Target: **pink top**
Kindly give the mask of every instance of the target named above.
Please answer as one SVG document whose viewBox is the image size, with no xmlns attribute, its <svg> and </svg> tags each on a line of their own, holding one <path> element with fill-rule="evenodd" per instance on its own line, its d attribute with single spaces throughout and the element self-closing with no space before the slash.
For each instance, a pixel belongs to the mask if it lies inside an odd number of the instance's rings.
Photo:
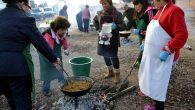
<svg viewBox="0 0 195 110">
<path fill-rule="evenodd" d="M 82 10 L 82 19 L 90 19 L 90 13 L 88 8 L 84 8 L 86 9 Z"/>
<path fill-rule="evenodd" d="M 51 36 L 50 34 L 46 33 L 44 36 L 44 37 L 46 41 L 53 50 L 54 47 L 54 40 Z M 64 38 L 58 38 L 60 42 L 60 43 L 63 47 L 65 49 L 69 48 L 68 47 L 68 43 L 66 37 L 62 37 Z"/>
</svg>

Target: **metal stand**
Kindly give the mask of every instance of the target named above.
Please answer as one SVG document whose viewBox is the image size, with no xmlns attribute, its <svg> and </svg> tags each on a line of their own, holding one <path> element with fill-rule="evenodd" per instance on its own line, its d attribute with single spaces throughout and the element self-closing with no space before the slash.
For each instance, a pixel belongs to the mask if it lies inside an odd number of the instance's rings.
<svg viewBox="0 0 195 110">
<path fill-rule="evenodd" d="M 78 108 L 78 97 L 75 97 L 75 110 L 79 109 Z"/>
</svg>

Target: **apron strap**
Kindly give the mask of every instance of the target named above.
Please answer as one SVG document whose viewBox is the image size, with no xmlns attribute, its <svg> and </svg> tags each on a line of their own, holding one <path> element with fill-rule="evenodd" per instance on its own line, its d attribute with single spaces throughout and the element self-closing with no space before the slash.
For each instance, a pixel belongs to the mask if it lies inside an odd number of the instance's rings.
<svg viewBox="0 0 195 110">
<path fill-rule="evenodd" d="M 167 5 L 167 3 L 163 8 L 158 18 L 158 20 L 159 20 L 164 10 Z"/>
</svg>

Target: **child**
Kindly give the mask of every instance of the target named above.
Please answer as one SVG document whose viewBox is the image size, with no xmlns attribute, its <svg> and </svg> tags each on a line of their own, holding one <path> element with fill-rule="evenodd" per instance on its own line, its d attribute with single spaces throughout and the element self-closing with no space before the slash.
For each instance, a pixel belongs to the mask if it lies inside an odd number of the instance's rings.
<svg viewBox="0 0 195 110">
<path fill-rule="evenodd" d="M 70 26 L 70 24 L 68 20 L 61 16 L 59 16 L 53 21 L 52 21 L 49 28 L 43 32 L 44 37 L 47 42 L 54 52 L 60 59 L 62 63 L 61 46 L 62 48 L 63 46 L 65 55 L 68 55 L 68 50 L 67 52 L 68 45 L 67 40 L 65 35 L 66 31 Z M 52 80 L 57 79 L 59 83 L 63 83 L 65 80 L 63 73 L 57 70 L 56 69 L 53 65 L 53 64 L 48 61 L 42 54 L 39 54 L 40 66 L 40 74 L 41 79 L 43 82 L 42 91 L 45 96 L 49 96 L 51 95 L 50 88 L 50 84 Z"/>
</svg>

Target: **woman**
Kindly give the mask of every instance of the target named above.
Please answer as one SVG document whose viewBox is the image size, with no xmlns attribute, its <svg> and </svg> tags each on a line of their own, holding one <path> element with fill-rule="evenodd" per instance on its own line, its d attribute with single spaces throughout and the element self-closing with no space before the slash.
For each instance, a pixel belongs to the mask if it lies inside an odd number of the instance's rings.
<svg viewBox="0 0 195 110">
<path fill-rule="evenodd" d="M 84 31 L 83 26 L 82 15 L 82 11 L 78 11 L 80 12 L 76 14 L 76 19 L 79 31 L 83 32 Z"/>
<path fill-rule="evenodd" d="M 85 9 L 82 10 L 82 18 L 84 26 L 83 30 L 84 29 L 83 31 L 87 33 L 89 32 L 89 28 L 88 30 L 89 26 L 90 18 L 91 17 L 89 9 L 89 5 L 87 5 L 86 4 Z"/>
<path fill-rule="evenodd" d="M 68 15 L 67 10 L 68 6 L 66 5 L 65 4 L 59 12 L 59 16 L 64 16 L 68 21 Z M 71 37 L 70 36 L 68 32 L 68 30 L 67 28 L 66 35 L 67 37 Z"/>
<path fill-rule="evenodd" d="M 7 3 L 6 8 L 0 10 L 0 62 L 0 93 L 3 93 L 7 99 L 11 110 L 31 110 L 32 108 L 31 93 L 32 89 L 32 85 L 31 74 L 33 74 L 33 65 L 30 53 L 30 48 L 29 44 L 31 43 L 51 62 L 57 66 L 61 63 L 60 62 L 55 55 L 43 38 L 41 34 L 37 28 L 36 27 L 35 23 L 35 19 L 27 16 L 28 11 L 30 10 L 30 6 L 28 4 L 28 0 L 1 0 L 5 3 Z"/>
<path fill-rule="evenodd" d="M 108 78 L 114 76 L 114 83 L 118 83 L 120 80 L 120 72 L 118 54 L 118 47 L 120 46 L 119 37 L 119 31 L 121 31 L 125 29 L 125 23 L 123 22 L 123 18 L 121 13 L 117 11 L 115 7 L 113 5 L 112 0 L 100 0 L 100 2 L 102 5 L 103 9 L 99 14 L 95 16 L 94 20 L 94 24 L 97 30 L 99 30 L 100 33 L 98 39 L 98 54 L 104 57 L 104 60 L 108 69 L 109 72 L 105 74 L 105 78 Z M 102 26 L 107 23 L 112 23 L 111 28 L 112 28 L 111 33 L 103 33 Z M 109 39 L 109 43 L 106 44 L 99 41 L 102 40 L 106 41 Z M 107 36 L 111 36 L 111 38 L 107 38 L 109 37 Z M 114 73 L 113 71 L 114 68 Z"/>
<path fill-rule="evenodd" d="M 59 10 L 59 15 L 62 16 L 64 16 L 67 20 L 68 18 L 67 7 L 68 9 L 67 5 L 64 5 L 60 11 Z"/>
<path fill-rule="evenodd" d="M 50 23 L 50 28 L 48 29 L 44 32 L 43 33 L 45 39 L 51 48 L 54 52 L 57 57 L 60 58 L 61 63 L 62 61 L 61 48 L 63 45 L 63 47 L 65 51 L 65 55 L 68 47 L 66 38 L 65 34 L 66 30 L 70 27 L 70 23 L 69 22 L 66 18 L 62 16 L 59 16 L 55 18 L 55 20 Z M 41 54 L 39 54 L 40 68 L 41 77 L 40 77 L 43 82 L 42 91 L 45 96 L 50 96 L 51 94 L 50 89 L 50 85 L 51 81 L 57 78 L 58 78 L 59 83 L 63 83 L 65 79 L 64 80 L 64 75 L 55 68 L 52 63 L 51 63 Z"/>
<path fill-rule="evenodd" d="M 133 27 L 131 26 L 135 26 L 134 19 L 133 21 L 133 17 L 135 10 L 136 9 L 128 7 L 128 5 L 126 4 L 124 5 L 124 9 L 125 11 L 123 13 L 123 20 L 125 21 L 126 25 L 126 30 L 129 30 Z M 126 22 L 125 20 L 126 17 Z"/>
<path fill-rule="evenodd" d="M 173 0 L 153 0 L 155 6 L 159 9 L 157 13 L 151 21 L 147 28 L 145 41 L 145 45 L 142 60 L 140 65 L 139 74 L 139 86 L 142 92 L 147 96 L 151 98 L 155 101 L 155 105 L 149 105 L 145 106 L 145 110 L 164 110 L 164 104 L 166 97 L 168 86 L 169 81 L 171 73 L 172 66 L 174 61 L 177 61 L 179 57 L 179 50 L 183 47 L 187 40 L 188 36 L 188 34 L 185 22 L 184 12 L 171 1 Z"/>
<path fill-rule="evenodd" d="M 135 30 L 134 33 L 136 35 L 138 35 L 140 47 L 144 44 L 141 43 L 144 42 L 145 36 L 145 32 L 148 25 L 153 16 L 156 14 L 157 10 L 152 7 L 147 0 L 133 0 L 134 8 L 135 8 L 135 12 L 133 16 L 133 18 L 135 22 L 135 26 L 136 30 L 134 29 Z M 140 53 L 137 60 L 135 64 L 136 67 L 139 67 L 141 60 L 143 51 L 141 47 Z"/>
</svg>

